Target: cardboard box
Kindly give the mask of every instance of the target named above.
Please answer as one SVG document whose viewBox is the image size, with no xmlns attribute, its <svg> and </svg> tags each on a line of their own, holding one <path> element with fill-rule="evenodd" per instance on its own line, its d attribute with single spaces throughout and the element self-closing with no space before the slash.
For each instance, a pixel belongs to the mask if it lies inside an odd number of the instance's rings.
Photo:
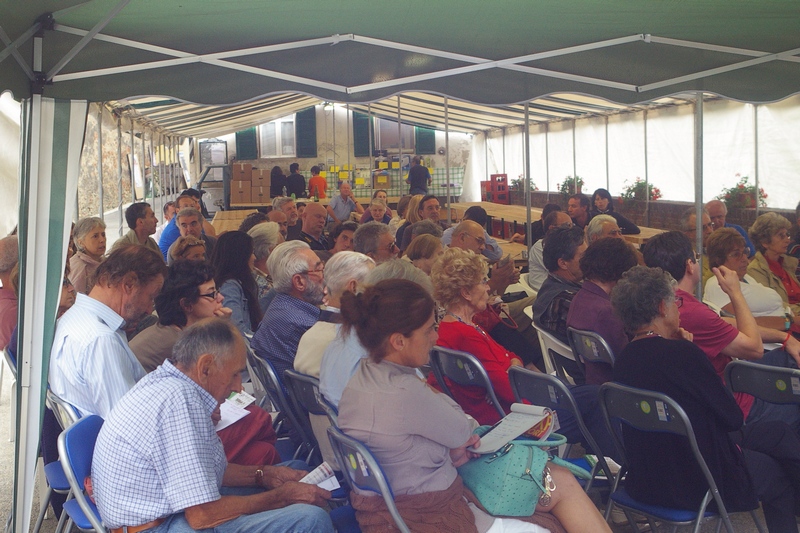
<svg viewBox="0 0 800 533">
<path fill-rule="evenodd" d="M 237 181 L 252 181 L 252 165 L 250 164 L 234 163 L 232 166 L 232 175 L 231 179 Z"/>
<path fill-rule="evenodd" d="M 254 169 L 252 172 L 252 187 L 270 187 L 270 170 L 264 169 Z"/>
<path fill-rule="evenodd" d="M 252 189 L 250 187 L 241 189 L 233 187 L 233 182 L 232 184 L 231 191 L 231 195 L 230 202 L 234 204 L 244 204 L 251 203 L 251 193 Z M 236 183 L 242 183 L 241 181 Z"/>
<path fill-rule="evenodd" d="M 270 204 L 270 191 L 269 187 L 253 187 L 251 190 L 251 202 L 259 204 Z"/>
</svg>

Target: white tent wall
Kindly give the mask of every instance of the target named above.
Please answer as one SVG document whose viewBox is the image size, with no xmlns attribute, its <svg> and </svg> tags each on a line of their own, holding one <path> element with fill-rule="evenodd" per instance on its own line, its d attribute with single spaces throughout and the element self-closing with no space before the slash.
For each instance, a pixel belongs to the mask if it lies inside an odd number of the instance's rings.
<svg viewBox="0 0 800 533">
<path fill-rule="evenodd" d="M 0 198 L 14 199 L 18 197 L 18 193 L 20 149 L 20 105 L 12 97 L 10 93 L 3 93 L 0 97 Z M 14 209 L 1 209 L 0 214 L 0 237 L 8 234 L 18 222 L 18 212 Z"/>
<path fill-rule="evenodd" d="M 800 199 L 800 127 L 800 97 L 794 97 L 778 103 L 758 107 L 758 130 L 759 150 L 758 154 L 759 172 L 759 186 L 764 188 L 769 197 L 765 200 L 769 206 L 794 209 Z"/>
<path fill-rule="evenodd" d="M 576 125 L 575 132 L 575 161 L 576 173 L 584 180 L 583 191 L 590 193 L 598 188 L 606 188 L 607 184 L 606 175 L 606 130 L 604 117 L 592 117 L 588 119 L 572 122 Z"/>
<path fill-rule="evenodd" d="M 626 180 L 632 184 L 638 176 L 645 180 L 646 173 L 645 152 L 645 124 L 644 113 L 623 113 L 609 116 L 608 127 L 608 154 L 609 184 L 607 188 L 613 195 L 617 195 L 623 190 Z"/>
<path fill-rule="evenodd" d="M 690 202 L 694 201 L 694 166 L 693 149 L 694 143 L 693 114 L 694 106 L 688 105 L 647 111 L 647 170 L 649 182 L 660 189 L 665 199 Z M 712 134 L 704 127 L 704 140 Z M 612 190 L 612 195 L 617 195 L 622 191 Z M 711 160 L 710 156 L 706 154 L 706 159 Z M 634 181 L 632 176 L 630 182 Z"/>
</svg>

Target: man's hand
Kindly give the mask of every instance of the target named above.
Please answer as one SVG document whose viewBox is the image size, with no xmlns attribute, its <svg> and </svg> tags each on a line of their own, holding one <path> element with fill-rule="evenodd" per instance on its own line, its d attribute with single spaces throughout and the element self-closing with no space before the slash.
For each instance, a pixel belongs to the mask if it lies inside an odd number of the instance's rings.
<svg viewBox="0 0 800 533">
<path fill-rule="evenodd" d="M 785 350 L 795 361 L 799 368 L 800 366 L 800 343 L 791 333 L 785 345 Z"/>
<path fill-rule="evenodd" d="M 216 317 L 223 318 L 230 318 L 232 315 L 232 309 L 227 307 L 221 307 L 221 308 L 215 311 L 214 314 Z"/>
<path fill-rule="evenodd" d="M 319 507 L 325 507 L 331 496 L 330 492 L 315 485 L 306 483 L 301 483 L 294 481 L 288 481 L 274 491 L 276 496 L 280 497 L 285 504 L 280 507 L 285 507 L 294 504 L 306 504 L 315 505 Z"/>
<path fill-rule="evenodd" d="M 716 277 L 722 290 L 729 296 L 733 293 L 741 293 L 740 281 L 737 273 L 734 271 L 724 266 L 712 268 L 712 271 Z"/>
<path fill-rule="evenodd" d="M 693 342 L 693 334 L 684 329 L 685 328 L 680 327 L 678 330 L 677 335 L 677 340 L 686 340 L 690 342 Z"/>
<path fill-rule="evenodd" d="M 504 294 L 508 286 L 519 281 L 519 273 L 514 267 L 513 262 L 509 261 L 504 264 L 498 263 L 492 268 L 492 275 L 489 281 L 489 285 L 493 292 L 499 295 Z"/>
<path fill-rule="evenodd" d="M 479 454 L 469 451 L 465 448 L 471 447 L 478 448 L 480 445 L 480 437 L 473 433 L 464 445 L 450 450 L 450 455 L 453 466 L 458 467 L 464 464 L 474 457 L 478 457 Z"/>
<path fill-rule="evenodd" d="M 285 484 L 285 483 L 298 481 L 306 475 L 306 472 L 283 466 L 272 466 L 266 465 L 263 469 L 264 474 L 263 479 L 263 486 L 268 489 L 275 489 Z"/>
<path fill-rule="evenodd" d="M 212 423 L 216 426 L 219 422 L 221 419 L 221 412 L 220 405 L 218 405 L 212 413 L 211 415 Z"/>
</svg>

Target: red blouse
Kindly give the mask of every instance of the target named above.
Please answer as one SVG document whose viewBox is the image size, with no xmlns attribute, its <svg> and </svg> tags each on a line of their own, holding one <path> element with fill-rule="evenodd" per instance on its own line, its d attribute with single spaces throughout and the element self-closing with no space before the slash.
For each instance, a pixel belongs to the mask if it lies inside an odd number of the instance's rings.
<svg viewBox="0 0 800 533">
<path fill-rule="evenodd" d="M 788 304 L 796 304 L 800 303 L 800 286 L 788 273 L 783 266 L 783 256 L 779 257 L 778 261 L 774 261 L 764 256 L 772 273 L 779 277 L 783 284 L 788 296 Z"/>
</svg>

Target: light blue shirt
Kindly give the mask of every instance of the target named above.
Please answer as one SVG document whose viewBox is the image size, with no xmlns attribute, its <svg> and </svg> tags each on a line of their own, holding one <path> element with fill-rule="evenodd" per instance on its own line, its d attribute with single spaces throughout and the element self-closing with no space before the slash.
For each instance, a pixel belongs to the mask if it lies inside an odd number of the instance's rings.
<svg viewBox="0 0 800 533">
<path fill-rule="evenodd" d="M 547 278 L 549 274 L 543 262 L 543 239 L 541 239 L 532 245 L 529 252 L 529 264 L 528 283 L 534 290 L 538 292 L 542 284 Z"/>
<path fill-rule="evenodd" d="M 481 254 L 492 262 L 498 261 L 502 258 L 503 254 L 502 250 L 496 240 L 492 237 L 484 230 L 485 247 Z M 456 226 L 452 226 L 444 230 L 442 237 L 442 243 L 446 246 L 450 246 L 452 239 L 452 235 Z"/>
<path fill-rule="evenodd" d="M 143 379 L 121 399 L 108 417 L 98 437 L 93 458 L 92 475 L 98 509 L 105 525 L 111 529 L 127 525 L 138 525 L 177 513 L 189 507 L 218 500 L 227 462 L 223 447 L 210 418 L 218 401 L 167 360 L 162 365 Z"/>
<path fill-rule="evenodd" d="M 78 294 L 75 303 L 61 318 L 58 322 L 51 354 L 49 370 L 49 383 L 53 392 L 78 409 L 81 415 L 95 414 L 106 418 L 116 403 L 145 375 L 145 371 L 129 347 L 125 333 L 121 328 L 124 324 L 123 318 L 106 305 L 84 294 Z"/>
<path fill-rule="evenodd" d="M 329 204 L 330 207 L 340 221 L 347 221 L 351 213 L 357 210 L 354 201 L 348 197 L 346 201 L 342 199 L 341 195 L 338 194 L 332 198 Z"/>
<path fill-rule="evenodd" d="M 336 324 L 336 337 L 327 347 L 324 352 L 320 368 L 320 392 L 327 400 L 337 408 L 343 392 L 349 380 L 355 373 L 362 358 L 366 358 L 368 354 L 367 350 L 362 346 L 354 330 L 348 336 L 343 333 L 341 324 Z"/>
<path fill-rule="evenodd" d="M 252 338 L 253 334 L 249 310 L 249 303 L 246 297 L 239 281 L 231 279 L 224 281 L 219 290 L 223 297 L 223 305 L 232 310 L 231 321 L 247 339 Z"/>
</svg>

